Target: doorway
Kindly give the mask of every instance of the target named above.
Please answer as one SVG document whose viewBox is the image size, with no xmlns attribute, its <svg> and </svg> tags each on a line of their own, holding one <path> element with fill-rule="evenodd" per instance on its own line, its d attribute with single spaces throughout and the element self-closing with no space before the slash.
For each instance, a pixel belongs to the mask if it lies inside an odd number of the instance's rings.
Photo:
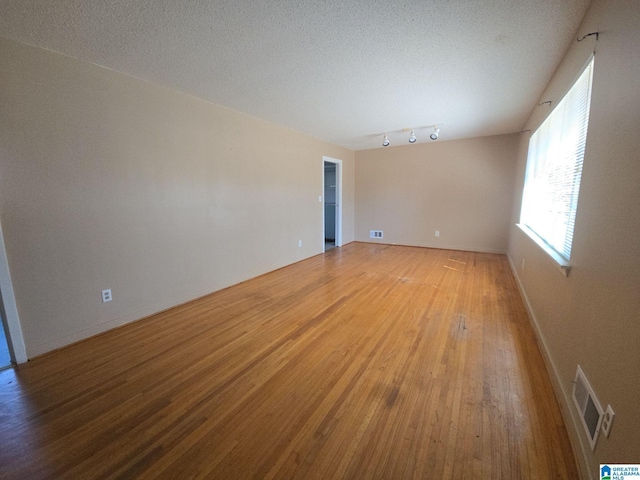
<svg viewBox="0 0 640 480">
<path fill-rule="evenodd" d="M 0 369 L 10 366 L 14 363 L 23 363 L 27 361 L 27 355 L 19 319 L 9 268 L 2 229 L 0 224 Z"/>
<path fill-rule="evenodd" d="M 0 304 L 0 370 L 12 365 L 12 361 L 11 354 L 10 355 L 6 330 L 6 322 L 4 317 L 3 310 L 2 306 Z"/>
<path fill-rule="evenodd" d="M 324 203 L 323 208 L 323 252 L 342 246 L 342 207 L 341 203 L 342 195 L 342 161 L 328 157 L 323 157 L 323 184 L 324 192 L 323 199 Z"/>
</svg>

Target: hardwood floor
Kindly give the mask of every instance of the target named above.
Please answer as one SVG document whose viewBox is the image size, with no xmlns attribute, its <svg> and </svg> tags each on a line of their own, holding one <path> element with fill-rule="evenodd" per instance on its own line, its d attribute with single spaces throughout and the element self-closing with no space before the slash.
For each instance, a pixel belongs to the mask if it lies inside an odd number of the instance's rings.
<svg viewBox="0 0 640 480">
<path fill-rule="evenodd" d="M 407 247 L 354 243 L 38 358 L 17 368 L 0 372 L 0 478 L 208 478 L 519 479 L 579 478 L 567 434 L 539 351 L 505 256 Z"/>
</svg>

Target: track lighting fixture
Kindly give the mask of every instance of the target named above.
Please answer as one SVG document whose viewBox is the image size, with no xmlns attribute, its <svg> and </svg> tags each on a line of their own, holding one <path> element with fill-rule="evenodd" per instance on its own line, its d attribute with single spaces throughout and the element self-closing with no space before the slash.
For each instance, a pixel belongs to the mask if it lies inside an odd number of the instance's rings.
<svg viewBox="0 0 640 480">
<path fill-rule="evenodd" d="M 388 135 L 391 134 L 392 138 L 397 138 L 396 135 L 409 133 L 408 143 L 415 144 L 417 141 L 417 137 L 415 131 L 418 130 L 421 132 L 425 129 L 429 134 L 429 138 L 434 141 L 439 138 L 440 126 L 444 125 L 444 123 L 440 123 L 436 124 L 426 125 L 410 128 L 412 127 L 406 127 L 399 130 L 388 131 L 384 133 L 376 133 L 372 135 L 379 141 L 380 136 L 382 136 L 382 146 L 385 147 L 390 146 L 391 143 Z"/>
</svg>

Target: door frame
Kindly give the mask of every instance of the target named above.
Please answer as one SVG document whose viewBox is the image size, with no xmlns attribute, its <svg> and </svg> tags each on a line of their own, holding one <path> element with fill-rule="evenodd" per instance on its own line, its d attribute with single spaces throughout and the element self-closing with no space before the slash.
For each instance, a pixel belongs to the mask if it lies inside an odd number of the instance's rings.
<svg viewBox="0 0 640 480">
<path fill-rule="evenodd" d="M 335 244 L 336 248 L 342 246 L 342 160 L 324 156 L 322 158 L 322 242 L 322 252 L 325 252 L 325 218 L 324 195 L 325 180 L 324 167 L 325 162 L 336 164 L 336 211 Z"/>
<path fill-rule="evenodd" d="M 3 306 L 4 313 L 3 318 L 6 323 L 7 339 L 10 353 L 12 360 L 19 364 L 24 363 L 28 360 L 23 336 L 18 314 L 10 273 L 1 224 L 0 225 L 0 280 L 1 306 Z"/>
</svg>

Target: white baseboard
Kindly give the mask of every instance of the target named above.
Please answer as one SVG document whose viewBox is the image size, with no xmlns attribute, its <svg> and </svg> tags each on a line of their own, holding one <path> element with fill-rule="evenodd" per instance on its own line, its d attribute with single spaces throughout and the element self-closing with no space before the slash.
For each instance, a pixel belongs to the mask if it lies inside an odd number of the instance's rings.
<svg viewBox="0 0 640 480">
<path fill-rule="evenodd" d="M 150 316 L 202 297 L 226 287 L 224 286 L 214 286 L 203 290 L 171 299 L 160 303 L 125 315 L 72 333 L 32 347 L 28 348 L 28 355 L 29 359 L 36 357 L 57 349 L 65 347 L 121 326 Z"/>
<path fill-rule="evenodd" d="M 227 283 L 218 283 L 197 291 L 172 298 L 159 303 L 124 315 L 74 332 L 37 345 L 29 346 L 25 354 L 25 361 L 44 354 L 73 344 L 129 323 L 140 320 L 150 316 L 198 299 L 226 288 L 307 259 L 312 257 L 306 257 L 281 266 L 273 266 L 265 271 L 248 272 L 246 276 L 234 279 Z"/>
<path fill-rule="evenodd" d="M 510 267 L 515 279 L 526 309 L 547 369 L 549 374 L 556 397 L 561 408 L 561 412 L 577 462 L 580 474 L 582 479 L 594 480 L 589 464 L 589 455 L 590 447 L 584 443 L 581 434 L 583 428 L 581 423 L 575 412 L 571 397 L 571 393 L 564 388 L 560 376 L 551 356 L 544 337 L 541 331 L 535 314 L 523 286 L 520 278 L 511 257 L 507 254 Z"/>
<path fill-rule="evenodd" d="M 450 250 L 468 252 L 496 254 L 501 254 L 505 255 L 508 253 L 503 249 L 497 249 L 481 247 L 474 247 L 451 245 L 435 245 L 423 243 L 393 243 L 382 241 L 372 241 L 368 238 L 364 240 L 356 240 L 354 242 L 363 243 L 398 246 L 402 246 L 424 248 L 429 248 L 441 250 Z"/>
</svg>

